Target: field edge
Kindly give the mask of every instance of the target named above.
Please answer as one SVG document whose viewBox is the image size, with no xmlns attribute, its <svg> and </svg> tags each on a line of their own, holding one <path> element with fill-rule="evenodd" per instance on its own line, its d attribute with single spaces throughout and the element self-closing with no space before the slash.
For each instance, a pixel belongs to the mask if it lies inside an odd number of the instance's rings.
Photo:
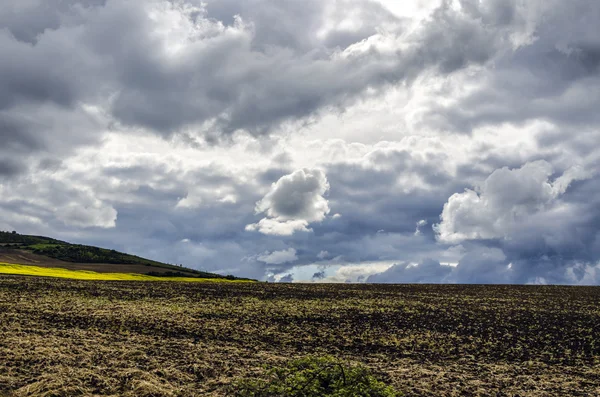
<svg viewBox="0 0 600 397">
<path fill-rule="evenodd" d="M 86 270 L 75 270 L 60 268 L 35 266 L 0 262 L 0 274 L 11 275 L 58 278 L 76 280 L 109 281 L 147 281 L 154 282 L 158 281 L 185 282 L 232 283 L 237 283 L 256 282 L 249 280 L 232 280 L 225 278 L 206 278 L 184 277 L 162 277 L 133 273 L 102 273 Z"/>
</svg>

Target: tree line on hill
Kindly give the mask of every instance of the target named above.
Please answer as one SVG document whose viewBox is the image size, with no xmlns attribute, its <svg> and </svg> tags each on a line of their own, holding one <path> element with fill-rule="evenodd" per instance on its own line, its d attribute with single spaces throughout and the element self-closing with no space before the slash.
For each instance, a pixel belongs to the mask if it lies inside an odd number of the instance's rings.
<svg viewBox="0 0 600 397">
<path fill-rule="evenodd" d="M 232 275 L 224 276 L 218 274 L 185 268 L 181 265 L 176 265 L 163 263 L 146 259 L 114 250 L 85 245 L 71 244 L 63 241 L 41 236 L 22 235 L 14 231 L 0 231 L 0 244 L 4 247 L 28 250 L 36 254 L 45 256 L 67 262 L 80 263 L 130 264 L 144 265 L 151 268 L 155 267 L 170 269 L 166 272 L 159 272 L 151 271 L 145 274 L 160 276 L 214 278 L 238 279 Z"/>
</svg>

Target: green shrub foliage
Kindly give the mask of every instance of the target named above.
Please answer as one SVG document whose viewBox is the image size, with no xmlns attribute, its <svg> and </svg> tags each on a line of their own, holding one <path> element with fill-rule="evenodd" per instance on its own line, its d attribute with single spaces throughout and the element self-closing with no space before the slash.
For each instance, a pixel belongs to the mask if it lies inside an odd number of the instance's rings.
<svg viewBox="0 0 600 397">
<path fill-rule="evenodd" d="M 401 396 L 401 394 L 377 379 L 372 375 L 368 368 L 360 365 L 346 365 L 332 357 L 308 357 L 293 361 L 287 365 L 269 370 L 265 379 L 245 379 L 236 384 L 232 394 L 239 397 L 324 397 L 328 396 L 335 397 L 394 397 Z"/>
</svg>

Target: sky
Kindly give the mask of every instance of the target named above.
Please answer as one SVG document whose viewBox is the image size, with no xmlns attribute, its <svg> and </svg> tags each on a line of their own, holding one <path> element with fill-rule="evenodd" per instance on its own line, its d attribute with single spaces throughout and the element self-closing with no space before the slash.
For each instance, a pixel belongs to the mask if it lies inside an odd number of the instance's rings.
<svg viewBox="0 0 600 397">
<path fill-rule="evenodd" d="M 596 0 L 301 0 L 0 0 L 0 229 L 49 236 L 78 243 L 103 246 L 198 269 L 270 281 L 301 282 L 600 284 L 600 3 Z"/>
</svg>

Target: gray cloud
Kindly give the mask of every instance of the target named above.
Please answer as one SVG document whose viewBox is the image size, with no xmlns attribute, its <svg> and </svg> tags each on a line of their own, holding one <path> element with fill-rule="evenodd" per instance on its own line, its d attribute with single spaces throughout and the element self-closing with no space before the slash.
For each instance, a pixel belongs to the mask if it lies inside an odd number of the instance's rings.
<svg viewBox="0 0 600 397">
<path fill-rule="evenodd" d="M 278 282 L 285 283 L 289 283 L 293 282 L 294 279 L 292 274 L 287 274 L 280 278 Z"/>
<path fill-rule="evenodd" d="M 15 229 L 24 221 L 35 224 L 48 224 L 53 225 L 60 229 L 65 227 L 90 228 L 114 228 L 117 217 L 117 211 L 108 203 L 95 197 L 87 188 L 83 188 L 73 185 L 69 185 L 62 181 L 45 176 L 33 179 L 28 185 L 13 181 L 0 184 L 0 193 L 4 199 L 0 203 L 0 213 L 3 219 L 3 223 L 10 225 Z"/>
<path fill-rule="evenodd" d="M 451 267 L 447 266 L 443 266 L 437 261 L 431 259 L 427 259 L 415 265 L 406 263 L 400 264 L 396 264 L 392 266 L 384 272 L 369 276 L 366 281 L 368 283 L 439 283 L 444 282 L 446 278 L 451 272 Z"/>
<path fill-rule="evenodd" d="M 581 193 L 582 189 L 597 189 L 599 179 L 591 167 L 572 167 L 557 175 L 550 164 L 544 161 L 530 162 L 517 169 L 502 168 L 495 171 L 475 190 L 468 189 L 449 198 L 440 216 L 441 222 L 434 226 L 439 241 L 455 244 L 468 240 L 475 243 L 453 272 L 456 280 L 465 282 L 522 283 L 542 282 L 547 283 L 570 283 L 593 282 L 588 270 L 594 272 L 600 257 L 596 241 L 598 234 L 597 228 L 598 210 L 593 204 L 584 203 Z M 491 246 L 485 249 L 481 244 Z M 572 269 L 581 269 L 577 273 Z"/>
<path fill-rule="evenodd" d="M 30 1 L 5 4 L 0 13 L 0 171 L 0 227 L 104 245 L 195 267 L 259 278 L 269 274 L 298 279 L 293 269 L 308 264 L 316 281 L 329 274 L 325 266 L 372 263 L 397 264 L 369 281 L 436 282 L 600 283 L 598 124 L 600 73 L 600 6 L 595 1 L 444 1 L 420 22 L 397 17 L 375 1 L 283 2 L 272 0 L 149 1 Z M 356 265 L 351 276 L 339 279 L 357 281 L 372 273 Z"/>
<path fill-rule="evenodd" d="M 310 231 L 307 227 L 310 223 L 321 222 L 330 211 L 327 200 L 322 196 L 330 189 L 325 173 L 318 169 L 302 169 L 280 178 L 271 188 L 264 198 L 256 204 L 256 214 L 264 213 L 266 217 L 254 224 L 247 225 L 245 230 L 258 231 L 265 234 L 282 235 L 290 235 L 297 231 Z"/>
<path fill-rule="evenodd" d="M 262 254 L 257 257 L 258 260 L 267 264 L 272 264 L 276 265 L 293 262 L 297 260 L 298 258 L 296 254 L 296 250 L 293 248 L 289 248 L 285 250 L 269 252 Z"/>
<path fill-rule="evenodd" d="M 312 277 L 313 280 L 321 280 L 325 278 L 326 277 L 325 272 L 326 271 L 318 271 L 320 272 L 315 272 Z"/>
<path fill-rule="evenodd" d="M 434 226 L 440 240 L 451 243 L 457 243 L 470 239 L 487 239 L 500 238 L 510 235 L 515 230 L 531 224 L 532 220 L 541 217 L 543 212 L 550 216 L 561 204 L 559 197 L 564 194 L 573 180 L 585 179 L 590 176 L 581 168 L 571 168 L 552 182 L 548 179 L 553 173 L 552 165 L 542 160 L 526 164 L 518 169 L 503 168 L 495 171 L 484 181 L 478 192 L 468 189 L 463 193 L 453 194 L 444 206 L 440 223 Z"/>
<path fill-rule="evenodd" d="M 5 160 L 0 160 L 0 176 L 9 176 L 7 177 L 13 176 L 19 173 L 23 170 L 23 166 L 21 164 L 14 162 L 15 161 L 11 159 L 7 159 Z"/>
<path fill-rule="evenodd" d="M 9 5 L 0 15 L 0 47 L 6 61 L 0 65 L 0 127 L 10 137 L 8 144 L 29 152 L 45 151 L 54 156 L 62 155 L 75 146 L 92 142 L 100 137 L 102 130 L 115 126 L 150 129 L 164 136 L 191 128 L 209 137 L 242 129 L 255 133 L 270 131 L 285 121 L 303 119 L 331 106 L 341 108 L 359 99 L 368 89 L 377 90 L 439 67 L 444 74 L 489 59 L 497 45 L 499 31 L 490 31 L 490 22 L 443 5 L 418 31 L 407 33 L 403 22 L 377 3 L 366 1 L 345 1 L 334 6 L 312 0 L 295 5 L 266 0 L 209 2 L 205 5 L 194 2 L 155 2 L 93 1 L 33 2 L 21 6 Z M 67 120 L 32 120 L 22 116 L 53 108 Z M 81 117 L 94 111 L 103 117 L 93 129 Z M 79 130 L 77 137 L 60 132 L 64 126 Z M 400 50 L 398 42 L 403 38 L 411 45 Z M 51 142 L 62 141 L 61 149 Z"/>
<path fill-rule="evenodd" d="M 594 265 L 548 257 L 530 258 L 526 261 L 511 261 L 504 253 L 502 249 L 474 245 L 468 248 L 465 254 L 456 266 L 443 265 L 436 261 L 428 259 L 416 264 L 395 264 L 385 271 L 368 277 L 366 282 L 379 283 L 463 283 L 486 284 L 595 284 L 600 281 L 598 277 L 600 268 Z"/>
<path fill-rule="evenodd" d="M 516 2 L 460 2 L 468 5 L 467 12 L 473 15 L 481 15 L 484 20 L 504 20 L 514 29 L 512 37 L 513 44 L 494 56 L 494 69 L 478 69 L 455 85 L 445 86 L 443 95 L 456 98 L 449 107 L 431 101 L 422 118 L 423 124 L 470 134 L 475 128 L 500 123 L 521 123 L 533 120 L 547 120 L 563 127 L 576 126 L 580 128 L 595 125 L 600 121 L 597 113 L 592 110 L 599 106 L 600 97 L 596 93 L 600 84 L 600 29 L 594 21 L 600 14 L 600 6 L 597 2 L 586 0 L 577 0 L 567 4 L 559 1 L 543 2 L 532 1 L 525 7 L 519 7 Z M 461 89 L 467 84 L 473 88 L 466 92 Z"/>
</svg>

